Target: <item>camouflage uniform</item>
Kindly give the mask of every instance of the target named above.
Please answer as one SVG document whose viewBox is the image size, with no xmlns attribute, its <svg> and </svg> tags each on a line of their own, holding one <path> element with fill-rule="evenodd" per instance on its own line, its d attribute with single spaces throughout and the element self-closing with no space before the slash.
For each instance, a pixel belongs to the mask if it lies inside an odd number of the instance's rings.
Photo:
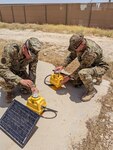
<svg viewBox="0 0 113 150">
<path fill-rule="evenodd" d="M 93 41 L 89 39 L 84 39 L 86 44 L 86 46 L 83 52 L 81 52 L 77 53 L 74 49 L 74 51 L 72 50 L 69 56 L 66 58 L 63 66 L 65 67 L 70 63 L 77 57 L 80 64 L 80 65 L 76 71 L 74 72 L 73 73 L 74 79 L 73 83 L 75 86 L 79 85 L 84 84 L 84 85 L 88 91 L 94 90 L 93 89 L 93 78 L 99 78 L 101 79 L 102 77 L 108 69 L 109 67 L 107 63 L 105 61 L 103 57 L 103 53 L 102 50 L 98 44 L 97 44 Z"/>
<path fill-rule="evenodd" d="M 8 92 L 12 91 L 13 88 L 17 85 L 18 85 L 20 80 L 23 79 L 29 79 L 33 81 L 35 84 L 36 76 L 36 68 L 38 60 L 38 53 L 39 49 L 35 47 L 35 41 L 36 43 L 38 39 L 34 38 L 31 38 L 26 41 L 29 45 L 29 51 L 30 49 L 30 48 L 35 48 L 35 50 L 31 58 L 27 60 L 26 59 L 21 50 L 22 48 L 23 47 L 19 45 L 14 43 L 13 44 L 9 44 L 5 46 L 3 51 L 1 60 L 0 65 L 0 74 L 1 80 L 0 84 L 3 88 L 4 90 Z M 27 65 L 29 65 L 28 68 L 28 74 L 27 71 Z M 34 47 L 33 46 L 34 43 Z M 31 44 L 33 45 L 30 45 Z"/>
</svg>

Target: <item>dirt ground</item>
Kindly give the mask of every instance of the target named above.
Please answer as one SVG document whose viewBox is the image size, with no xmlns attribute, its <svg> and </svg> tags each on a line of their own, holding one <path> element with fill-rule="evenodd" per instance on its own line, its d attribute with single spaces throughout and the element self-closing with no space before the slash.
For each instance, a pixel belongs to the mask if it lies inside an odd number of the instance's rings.
<svg viewBox="0 0 113 150">
<path fill-rule="evenodd" d="M 85 138 L 79 143 L 75 143 L 74 137 L 70 138 L 70 144 L 69 149 L 72 150 L 112 150 L 113 148 L 113 100 L 112 96 L 113 94 L 112 90 L 113 88 L 111 86 L 108 93 L 108 94 L 99 100 L 101 104 L 101 108 L 100 113 L 99 115 L 87 121 L 86 123 L 88 131 L 86 138 Z M 56 65 L 60 65 L 68 54 L 67 48 L 68 48 L 69 39 L 71 35 L 69 34 L 48 33 L 39 31 L 35 32 L 31 30 L 27 30 L 23 31 L 15 30 L 1 29 L 0 32 L 0 48 L 2 49 L 5 44 L 13 41 L 17 41 L 20 43 L 24 42 L 27 38 L 31 37 L 35 37 L 39 38 L 39 40 L 43 42 L 43 49 L 39 56 L 39 59 L 53 64 Z M 112 62 L 113 56 L 113 39 L 108 38 L 104 37 L 100 37 L 90 36 L 91 37 L 86 36 L 86 38 L 90 38 L 96 42 L 103 48 L 103 52 L 105 57 L 108 62 Z M 77 61 L 75 61 L 68 67 L 67 67 L 66 71 L 71 72 L 75 69 L 75 65 L 73 64 L 77 63 L 76 67 L 79 65 Z"/>
</svg>

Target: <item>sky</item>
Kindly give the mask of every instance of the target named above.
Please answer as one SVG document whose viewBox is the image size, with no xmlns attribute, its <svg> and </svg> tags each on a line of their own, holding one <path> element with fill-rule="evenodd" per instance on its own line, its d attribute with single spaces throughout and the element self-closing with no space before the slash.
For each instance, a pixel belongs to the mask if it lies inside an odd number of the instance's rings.
<svg viewBox="0 0 113 150">
<path fill-rule="evenodd" d="M 84 3 L 95 2 L 93 3 L 98 2 L 107 2 L 110 0 L 0 0 L 0 4 L 22 4 L 22 3 L 26 4 L 29 3 L 27 4 L 32 3 Z M 113 0 L 110 1 L 113 2 Z"/>
</svg>

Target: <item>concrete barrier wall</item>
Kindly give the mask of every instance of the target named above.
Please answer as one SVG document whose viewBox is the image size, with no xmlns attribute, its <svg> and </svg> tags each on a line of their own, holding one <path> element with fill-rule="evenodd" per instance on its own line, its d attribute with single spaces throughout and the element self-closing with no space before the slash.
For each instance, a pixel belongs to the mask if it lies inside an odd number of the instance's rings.
<svg viewBox="0 0 113 150">
<path fill-rule="evenodd" d="M 57 5 L 59 4 L 53 5 L 55 4 L 51 5 L 47 5 L 46 7 L 47 17 L 47 23 L 52 24 L 65 24 L 66 22 L 65 23 L 66 17 L 66 5 L 62 4 Z"/>
<path fill-rule="evenodd" d="M 25 23 L 26 21 L 25 8 L 26 7 L 22 5 L 18 5 L 16 6 L 12 6 L 13 14 L 13 18 L 14 22 Z"/>
<path fill-rule="evenodd" d="M 0 11 L 1 17 L 0 17 L 2 22 L 7 22 L 11 23 L 14 22 L 13 17 L 12 6 L 10 5 L 0 5 Z"/>
<path fill-rule="evenodd" d="M 112 29 L 113 27 L 113 3 L 101 3 L 100 5 L 98 4 L 92 4 L 92 9 L 90 22 L 90 26 L 98 27 L 103 28 L 108 28 Z"/>
<path fill-rule="evenodd" d="M 46 24 L 44 23 L 52 24 L 56 24 L 75 25 L 80 25 L 90 27 L 110 28 L 111 30 L 113 27 L 113 3 L 87 3 L 89 4 L 83 3 L 85 4 L 30 4 L 22 5 L 24 4 L 18 5 L 0 5 L 0 21 L 2 22 L 13 23 L 11 22 L 22 23 L 31 23 Z"/>
<path fill-rule="evenodd" d="M 68 11 L 67 16 L 68 14 L 67 19 L 67 24 L 70 25 L 76 25 L 74 24 L 79 25 L 88 26 L 89 19 L 90 9 L 90 4 L 80 4 L 72 5 L 74 4 L 69 4 L 68 7 Z"/>
<path fill-rule="evenodd" d="M 25 8 L 26 19 L 26 23 L 35 23 L 42 24 L 46 23 L 45 18 L 45 6 L 43 5 L 26 5 Z"/>
</svg>

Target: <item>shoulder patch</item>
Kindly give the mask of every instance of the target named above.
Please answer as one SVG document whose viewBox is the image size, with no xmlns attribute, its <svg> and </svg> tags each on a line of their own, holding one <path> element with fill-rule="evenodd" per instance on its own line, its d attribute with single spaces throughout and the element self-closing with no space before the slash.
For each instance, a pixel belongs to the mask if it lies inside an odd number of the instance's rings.
<svg viewBox="0 0 113 150">
<path fill-rule="evenodd" d="M 6 63 L 6 58 L 1 58 L 1 63 L 4 64 Z"/>
</svg>

